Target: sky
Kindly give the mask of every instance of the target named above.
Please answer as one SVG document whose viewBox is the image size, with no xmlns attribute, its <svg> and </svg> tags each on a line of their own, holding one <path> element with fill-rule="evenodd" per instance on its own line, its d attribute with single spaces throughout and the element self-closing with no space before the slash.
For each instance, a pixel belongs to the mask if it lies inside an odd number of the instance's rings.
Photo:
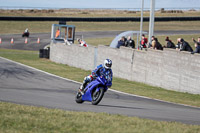
<svg viewBox="0 0 200 133">
<path fill-rule="evenodd" d="M 0 7 L 36 7 L 55 8 L 140 8 L 141 6 L 141 0 L 0 0 Z M 156 8 L 194 8 L 192 7 L 199 8 L 200 10 L 200 0 L 156 0 Z M 145 8 L 149 8 L 150 6 L 150 1 L 152 0 L 144 0 L 144 4 Z"/>
</svg>

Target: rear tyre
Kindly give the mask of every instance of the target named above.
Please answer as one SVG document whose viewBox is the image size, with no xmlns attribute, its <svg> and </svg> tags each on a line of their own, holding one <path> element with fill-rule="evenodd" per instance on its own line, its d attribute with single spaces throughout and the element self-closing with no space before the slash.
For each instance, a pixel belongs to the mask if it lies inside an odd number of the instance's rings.
<svg viewBox="0 0 200 133">
<path fill-rule="evenodd" d="M 81 92 L 77 92 L 77 94 L 75 98 L 75 101 L 80 104 L 84 102 L 82 99 L 82 96 Z"/>
<path fill-rule="evenodd" d="M 104 95 L 104 89 L 102 86 L 97 93 L 96 91 L 97 87 L 95 90 L 92 94 L 92 103 L 93 105 L 97 105 L 102 99 Z"/>
</svg>

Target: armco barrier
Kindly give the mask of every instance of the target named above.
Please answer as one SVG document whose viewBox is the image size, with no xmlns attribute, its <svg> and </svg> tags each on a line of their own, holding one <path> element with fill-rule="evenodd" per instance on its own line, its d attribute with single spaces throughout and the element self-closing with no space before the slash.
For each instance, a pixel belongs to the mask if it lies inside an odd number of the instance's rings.
<svg viewBox="0 0 200 133">
<path fill-rule="evenodd" d="M 153 50 L 149 49 L 148 51 L 140 51 L 128 48 L 122 47 L 119 49 L 112 48 L 105 46 L 98 46 L 98 48 L 91 46 L 87 48 L 74 45 L 69 46 L 62 44 L 51 44 L 50 49 L 51 49 L 50 54 L 50 59 L 58 63 L 68 64 L 68 65 L 80 68 L 87 70 L 92 70 L 96 64 L 100 64 L 107 58 L 112 59 L 113 63 L 112 69 L 115 77 L 117 77 L 134 81 L 142 82 L 150 85 L 162 87 L 166 89 L 197 94 L 200 94 L 200 55 L 193 55 L 188 52 L 181 52 L 171 49 L 164 49 L 164 51 Z"/>
</svg>

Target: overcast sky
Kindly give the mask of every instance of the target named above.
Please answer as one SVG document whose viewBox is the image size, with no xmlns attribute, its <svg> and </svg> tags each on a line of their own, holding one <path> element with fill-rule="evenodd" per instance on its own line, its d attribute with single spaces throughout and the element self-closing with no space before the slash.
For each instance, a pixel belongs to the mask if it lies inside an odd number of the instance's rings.
<svg viewBox="0 0 200 133">
<path fill-rule="evenodd" d="M 44 7 L 51 8 L 49 7 L 58 8 L 140 8 L 141 6 L 141 0 L 0 0 L 0 6 L 11 7 L 15 6 L 18 7 Z M 183 8 L 188 7 L 190 8 L 195 7 L 200 8 L 200 0 L 156 0 L 156 8 L 160 8 L 164 7 L 165 8 Z M 144 0 L 145 2 L 145 8 L 149 8 L 150 4 L 150 0 Z"/>
</svg>

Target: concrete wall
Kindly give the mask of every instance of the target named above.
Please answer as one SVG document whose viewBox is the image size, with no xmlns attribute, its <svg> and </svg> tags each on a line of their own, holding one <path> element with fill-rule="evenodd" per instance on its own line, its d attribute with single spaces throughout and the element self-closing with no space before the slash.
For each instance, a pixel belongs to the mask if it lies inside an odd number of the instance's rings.
<svg viewBox="0 0 200 133">
<path fill-rule="evenodd" d="M 112 69 L 115 77 L 118 77 L 134 81 L 142 82 L 148 84 L 161 87 L 172 90 L 193 93 L 200 94 L 200 55 L 192 55 L 187 52 L 181 52 L 171 49 L 166 49 L 163 51 L 152 50 L 150 49 L 147 51 L 140 51 L 128 48 L 122 47 L 120 49 L 116 49 L 104 46 L 99 46 L 98 51 L 95 51 L 95 47 L 91 46 L 87 48 L 74 45 L 69 46 L 62 44 L 51 44 L 50 57 L 51 60 L 56 62 L 61 63 L 80 68 L 87 70 L 92 70 L 96 64 L 102 64 L 107 57 L 113 61 L 113 65 Z"/>
<path fill-rule="evenodd" d="M 86 48 L 84 47 L 80 47 L 76 45 L 67 45 L 60 43 L 56 43 L 58 44 L 51 44 L 50 47 L 50 60 L 51 60 L 58 63 L 67 64 L 67 65 L 76 67 L 81 68 L 87 70 L 92 70 L 94 67 L 94 63 L 95 47 L 90 47 Z"/>
</svg>

